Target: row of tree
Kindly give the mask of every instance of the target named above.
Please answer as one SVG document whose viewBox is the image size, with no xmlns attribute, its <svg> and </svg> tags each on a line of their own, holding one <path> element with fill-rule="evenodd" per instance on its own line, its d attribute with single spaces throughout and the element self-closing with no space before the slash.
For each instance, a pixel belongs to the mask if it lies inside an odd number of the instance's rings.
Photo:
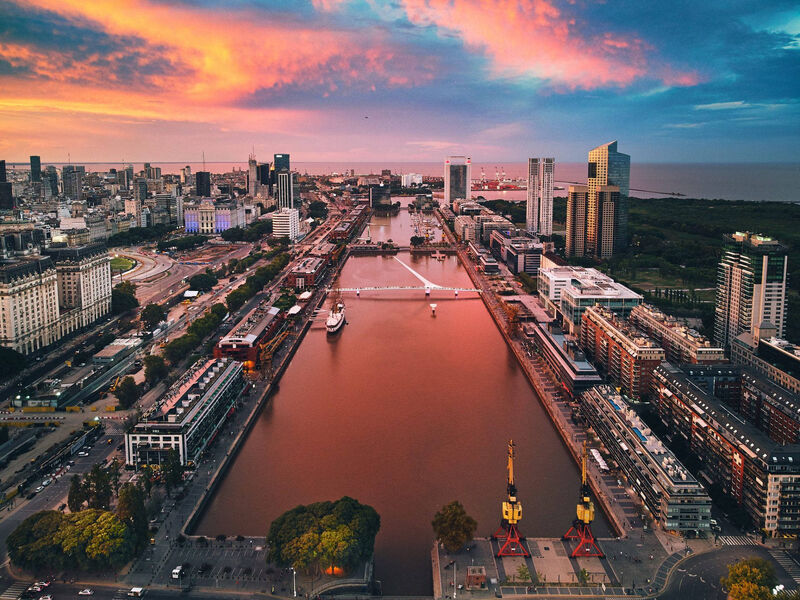
<svg viewBox="0 0 800 600">
<path fill-rule="evenodd" d="M 231 228 L 221 233 L 222 239 L 229 242 L 235 242 L 240 241 L 253 242 L 257 241 L 263 237 L 272 233 L 272 224 L 271 220 L 258 220 L 249 225 L 244 229 L 239 227 Z"/>
<path fill-rule="evenodd" d="M 213 305 L 205 315 L 193 321 L 187 329 L 187 333 L 169 342 L 164 348 L 164 355 L 171 365 L 175 366 L 185 358 L 196 351 L 204 338 L 215 330 L 221 323 L 228 311 L 224 304 L 218 303 Z"/>
<path fill-rule="evenodd" d="M 172 249 L 179 251 L 183 251 L 195 248 L 205 243 L 208 239 L 208 237 L 203 235 L 191 235 L 159 241 L 157 247 L 160 252 Z"/>
<path fill-rule="evenodd" d="M 261 290 L 271 281 L 276 277 L 289 262 L 289 257 L 287 253 L 282 252 L 273 257 L 268 265 L 257 268 L 255 273 L 247 278 L 245 284 L 239 287 L 228 294 L 226 298 L 226 304 L 230 312 L 236 311 L 248 300 Z"/>
<path fill-rule="evenodd" d="M 153 241 L 161 238 L 168 234 L 174 227 L 162 224 L 157 224 L 151 227 L 137 227 L 110 236 L 106 243 L 108 247 L 115 247 L 137 245 L 144 242 Z"/>
</svg>

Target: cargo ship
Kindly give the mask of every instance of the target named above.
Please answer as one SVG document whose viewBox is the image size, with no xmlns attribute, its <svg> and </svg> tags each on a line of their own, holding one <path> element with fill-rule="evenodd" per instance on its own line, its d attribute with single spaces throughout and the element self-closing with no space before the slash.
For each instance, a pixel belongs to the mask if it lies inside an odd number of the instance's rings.
<svg viewBox="0 0 800 600">
<path fill-rule="evenodd" d="M 334 334 L 340 330 L 345 323 L 345 305 L 341 302 L 335 302 L 329 312 L 329 315 L 326 321 L 326 329 L 328 334 Z"/>
</svg>

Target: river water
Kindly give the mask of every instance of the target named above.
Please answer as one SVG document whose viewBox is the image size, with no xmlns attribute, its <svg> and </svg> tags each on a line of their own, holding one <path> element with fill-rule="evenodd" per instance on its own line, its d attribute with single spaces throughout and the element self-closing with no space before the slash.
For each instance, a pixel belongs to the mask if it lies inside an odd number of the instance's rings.
<svg viewBox="0 0 800 600">
<path fill-rule="evenodd" d="M 272 520 L 293 506 L 349 495 L 376 508 L 383 521 L 376 542 L 375 571 L 386 595 L 429 595 L 432 591 L 430 557 L 433 535 L 431 521 L 437 509 L 457 498 L 478 522 L 477 536 L 488 536 L 498 527 L 505 486 L 506 440 L 513 437 L 517 445 L 517 484 L 524 511 L 521 529 L 526 536 L 560 536 L 573 521 L 580 474 L 481 300 L 463 292 L 457 300 L 450 293 L 436 292 L 426 301 L 423 291 L 366 292 L 346 299 L 347 325 L 333 338 L 319 324 L 311 327 L 268 406 L 264 409 L 230 471 L 214 497 L 197 530 L 203 535 L 265 535 Z M 391 257 L 350 257 L 340 276 L 341 287 L 420 284 L 411 273 Z M 467 275 L 454 256 L 443 261 L 400 254 L 399 258 L 435 284 L 472 287 Z M 398 216 L 374 218 L 370 230 L 373 239 L 407 243 L 414 230 L 408 213 L 402 210 Z M 598 535 L 609 535 L 606 523 L 598 522 L 595 528 Z M 438 304 L 433 317 L 429 302 Z"/>
</svg>

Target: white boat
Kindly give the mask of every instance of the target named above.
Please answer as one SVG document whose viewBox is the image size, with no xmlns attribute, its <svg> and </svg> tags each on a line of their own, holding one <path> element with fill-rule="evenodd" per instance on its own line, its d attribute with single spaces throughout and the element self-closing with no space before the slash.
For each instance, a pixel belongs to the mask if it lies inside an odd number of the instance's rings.
<svg viewBox="0 0 800 600">
<path fill-rule="evenodd" d="M 326 321 L 327 334 L 335 334 L 345 323 L 345 307 L 343 303 L 339 302 L 334 304 L 329 313 L 329 315 Z"/>
</svg>

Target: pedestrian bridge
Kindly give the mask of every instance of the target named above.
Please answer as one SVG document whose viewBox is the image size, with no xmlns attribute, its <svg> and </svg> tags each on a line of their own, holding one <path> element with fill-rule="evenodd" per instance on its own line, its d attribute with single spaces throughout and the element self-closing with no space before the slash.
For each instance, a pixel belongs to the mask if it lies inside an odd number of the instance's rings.
<svg viewBox="0 0 800 600">
<path fill-rule="evenodd" d="M 481 293 L 482 290 L 474 288 L 468 288 L 444 286 L 435 283 L 429 280 L 395 256 L 393 258 L 417 278 L 423 284 L 418 286 L 408 285 L 370 286 L 355 288 L 328 288 L 328 292 L 355 292 L 358 296 L 361 291 L 380 291 L 403 290 L 424 290 L 427 296 L 433 291 L 453 291 L 456 295 L 460 292 L 468 292 Z"/>
</svg>

